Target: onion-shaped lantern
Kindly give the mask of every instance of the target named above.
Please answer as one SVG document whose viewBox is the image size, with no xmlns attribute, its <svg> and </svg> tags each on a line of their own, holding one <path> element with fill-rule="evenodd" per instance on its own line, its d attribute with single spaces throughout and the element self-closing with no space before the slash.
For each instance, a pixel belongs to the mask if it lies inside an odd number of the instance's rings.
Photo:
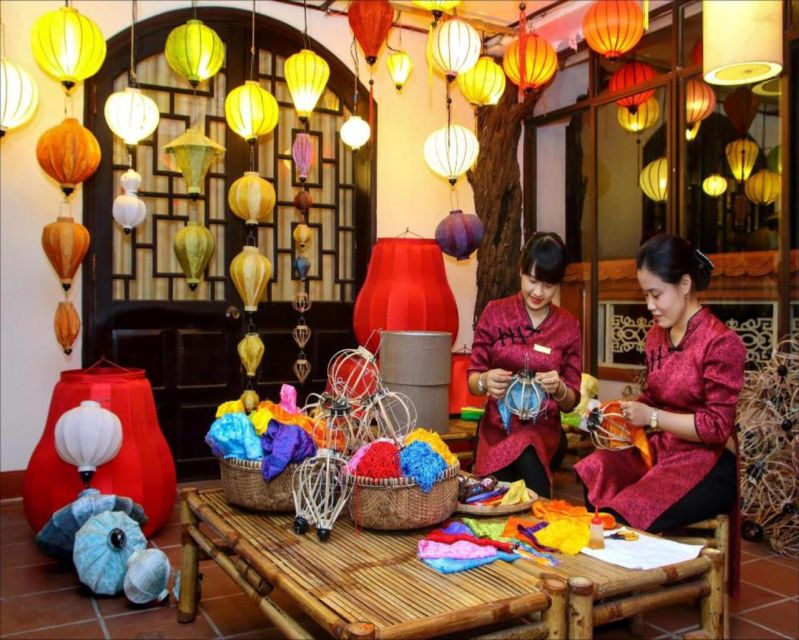
<svg viewBox="0 0 799 640">
<path fill-rule="evenodd" d="M 121 449 L 123 434 L 120 419 L 112 412 L 102 407 L 98 401 L 84 400 L 79 406 L 67 411 L 58 419 L 55 429 L 55 446 L 58 454 L 65 462 L 76 465 L 84 483 L 87 487 L 97 467 L 113 459 Z"/>
<path fill-rule="evenodd" d="M 411 398 L 402 393 L 390 391 L 381 386 L 369 402 L 363 421 L 367 427 L 360 430 L 370 440 L 382 438 L 389 438 L 401 447 L 407 435 L 416 428 L 418 417 L 416 408 Z M 371 427 L 373 423 L 376 427 L 376 432 L 372 433 Z"/>
<path fill-rule="evenodd" d="M 185 133 L 166 144 L 164 148 L 166 152 L 172 155 L 176 164 L 182 173 L 187 186 L 187 193 L 195 200 L 203 190 L 201 186 L 212 163 L 224 154 L 225 148 L 206 136 L 197 128 L 190 128 Z"/>
<path fill-rule="evenodd" d="M 394 11 L 388 0 L 354 0 L 350 3 L 347 13 L 348 22 L 358 43 L 363 50 L 367 63 L 372 66 L 376 61 L 381 48 L 387 38 L 393 23 Z"/>
<path fill-rule="evenodd" d="M 464 261 L 479 247 L 484 231 L 483 223 L 476 214 L 464 214 L 462 210 L 453 210 L 444 219 L 440 221 L 435 230 L 435 239 L 443 253 Z"/>
<path fill-rule="evenodd" d="M 73 281 L 74 276 L 87 252 L 90 244 L 90 235 L 87 228 L 68 216 L 61 216 L 54 222 L 48 224 L 44 227 L 41 240 L 43 248 L 48 259 L 58 275 L 64 291 L 68 291 Z"/>
<path fill-rule="evenodd" d="M 341 128 L 340 133 L 342 141 L 355 151 L 368 142 L 371 134 L 371 130 L 370 125 L 359 116 L 355 115 L 351 115 Z"/>
<path fill-rule="evenodd" d="M 460 90 L 470 103 L 478 106 L 495 105 L 504 94 L 506 83 L 506 78 L 501 66 L 497 64 L 491 56 L 482 56 L 471 70 L 458 75 L 457 80 Z"/>
<path fill-rule="evenodd" d="M 431 11 L 435 19 L 438 20 L 444 13 L 448 13 L 461 4 L 462 0 L 412 0 L 412 4 L 421 8 Z"/>
<path fill-rule="evenodd" d="M 193 87 L 197 87 L 199 83 L 211 77 L 217 73 L 223 64 L 225 56 L 225 46 L 218 34 L 199 19 L 190 19 L 186 23 L 175 28 L 168 35 L 165 47 L 165 55 L 167 62 L 172 69 L 187 80 Z"/>
<path fill-rule="evenodd" d="M 752 202 L 758 205 L 766 206 L 772 204 L 779 198 L 780 194 L 781 179 L 779 174 L 770 171 L 765 169 L 762 169 L 749 177 L 745 183 L 744 191 L 747 198 Z"/>
<path fill-rule="evenodd" d="M 74 118 L 65 118 L 62 123 L 45 131 L 38 140 L 36 148 L 37 160 L 44 171 L 59 184 L 65 195 L 69 196 L 78 184 L 92 176 L 98 168 L 101 158 L 101 153 L 99 143 L 91 131 L 82 125 Z"/>
<path fill-rule="evenodd" d="M 112 206 L 112 215 L 116 222 L 122 226 L 125 234 L 129 234 L 133 228 L 141 224 L 146 216 L 146 209 L 145 204 L 138 196 L 138 189 L 141 183 L 141 176 L 134 169 L 129 169 L 119 177 L 124 193 L 116 197 Z"/>
<path fill-rule="evenodd" d="M 168 597 L 168 583 L 171 570 L 169 559 L 163 551 L 153 548 L 134 551 L 127 561 L 127 570 L 125 574 L 123 586 L 126 598 L 135 604 L 145 604 L 155 601 L 160 602 Z"/>
<path fill-rule="evenodd" d="M 506 391 L 504 398 L 505 405 L 512 415 L 516 415 L 521 421 L 535 421 L 544 408 L 547 393 L 529 372 L 523 371 L 513 375 Z"/>
<path fill-rule="evenodd" d="M 669 173 L 668 161 L 666 157 L 661 157 L 646 165 L 639 176 L 639 183 L 640 187 L 647 197 L 656 202 L 666 202 L 668 194 L 668 171 Z"/>
<path fill-rule="evenodd" d="M 397 90 L 400 91 L 408 79 L 413 67 L 411 57 L 404 51 L 395 51 L 388 56 L 386 62 L 389 73 Z"/>
<path fill-rule="evenodd" d="M 718 174 L 713 174 L 703 180 L 702 187 L 704 192 L 709 196 L 714 198 L 719 197 L 725 193 L 728 187 L 728 182 L 726 177 Z"/>
<path fill-rule="evenodd" d="M 435 131 L 426 138 L 424 149 L 424 158 L 429 168 L 435 173 L 446 178 L 453 185 L 457 182 L 458 178 L 471 168 L 476 161 L 479 151 L 479 143 L 473 132 L 467 128 L 457 124 L 453 124 Z"/>
<path fill-rule="evenodd" d="M 257 247 L 245 246 L 241 252 L 232 259 L 230 266 L 230 274 L 236 288 L 244 303 L 244 309 L 248 312 L 255 312 L 263 295 L 272 272 L 272 265 L 268 258 L 259 252 Z"/>
<path fill-rule="evenodd" d="M 716 99 L 715 94 L 711 86 L 702 80 L 696 78 L 692 78 L 687 81 L 685 90 L 686 92 L 685 115 L 686 125 L 692 125 L 705 119 L 714 111 L 716 104 Z"/>
<path fill-rule="evenodd" d="M 557 69 L 557 55 L 551 44 L 542 37 L 532 32 L 525 37 L 525 78 L 521 78 L 520 49 L 520 42 L 518 38 L 513 40 L 505 52 L 502 66 L 507 76 L 515 85 L 521 86 L 523 80 L 526 93 L 538 88 L 551 80 Z"/>
<path fill-rule="evenodd" d="M 213 235 L 207 228 L 195 221 L 190 221 L 184 228 L 177 232 L 174 239 L 174 250 L 179 263 L 186 277 L 189 289 L 195 291 L 215 249 L 215 241 Z"/>
<path fill-rule="evenodd" d="M 317 455 L 304 460 L 294 472 L 293 481 L 293 496 L 296 514 L 294 528 L 296 532 L 302 534 L 308 531 L 310 524 L 317 528 L 317 536 L 320 541 L 326 541 L 329 537 L 335 522 L 348 501 L 353 489 L 354 484 L 346 479 L 343 473 L 347 460 L 330 449 L 322 449 Z"/>
<path fill-rule="evenodd" d="M 657 77 L 657 72 L 654 67 L 646 63 L 635 61 L 626 63 L 611 75 L 609 83 L 609 91 L 614 92 L 632 88 Z M 638 106 L 645 103 L 655 95 L 655 89 L 649 89 L 620 99 L 615 102 L 621 107 L 625 107 L 634 113 Z"/>
<path fill-rule="evenodd" d="M 583 20 L 583 34 L 587 44 L 594 51 L 613 61 L 632 49 L 639 41 L 643 34 L 643 14 L 637 0 L 616 0 L 609 2 L 598 0 L 591 5 Z"/>
<path fill-rule="evenodd" d="M 271 217 L 276 200 L 276 193 L 271 183 L 259 176 L 257 172 L 248 171 L 233 183 L 228 193 L 228 204 L 235 215 L 244 220 L 247 225 L 256 225 L 260 222 L 265 222 Z"/>
<path fill-rule="evenodd" d="M 299 118 L 304 121 L 309 117 L 326 86 L 329 76 L 329 66 L 325 60 L 310 50 L 304 49 L 298 53 L 291 56 L 285 61 L 284 68 L 285 79 L 294 105 Z"/>
<path fill-rule="evenodd" d="M 82 15 L 75 8 L 66 6 L 40 16 L 34 24 L 31 35 L 31 40 L 34 58 L 44 71 L 59 80 L 68 92 L 79 82 L 95 74 L 102 66 L 106 53 L 106 42 L 98 26 L 88 18 Z"/>
<path fill-rule="evenodd" d="M 434 68 L 447 77 L 449 81 L 454 80 L 460 73 L 464 73 L 475 66 L 480 56 L 481 42 L 478 32 L 468 23 L 457 18 L 453 18 L 437 24 L 430 34 L 429 52 Z"/>
<path fill-rule="evenodd" d="M 258 368 L 261 362 L 265 351 L 265 347 L 258 333 L 254 332 L 248 332 L 238 344 L 237 350 L 242 364 L 248 377 L 255 377 Z"/>
<path fill-rule="evenodd" d="M 0 119 L 0 137 L 4 136 L 7 131 L 22 125 L 32 118 L 38 104 L 38 87 L 27 71 L 2 57 L 0 61 Z"/>
<path fill-rule="evenodd" d="M 313 200 L 309 192 L 305 190 L 298 192 L 294 199 L 294 206 L 306 216 L 310 208 L 313 204 Z"/>
<path fill-rule="evenodd" d="M 653 97 L 638 106 L 633 110 L 626 107 L 619 107 L 617 111 L 617 118 L 621 127 L 632 133 L 639 133 L 651 127 L 658 121 L 660 113 L 660 107 L 656 98 Z"/>
<path fill-rule="evenodd" d="M 258 405 L 260 402 L 260 398 L 256 391 L 252 389 L 247 389 L 239 396 L 246 413 L 250 413 L 257 409 Z"/>
<path fill-rule="evenodd" d="M 128 146 L 136 145 L 141 140 L 151 135 L 158 125 L 160 117 L 159 108 L 153 99 L 141 93 L 140 89 L 133 87 L 128 87 L 121 91 L 112 93 L 106 101 L 104 109 L 105 118 L 110 130 Z"/>
<path fill-rule="evenodd" d="M 314 145 L 310 135 L 306 133 L 302 132 L 297 134 L 292 145 L 292 156 L 300 182 L 304 183 L 307 179 L 314 156 Z"/>
<path fill-rule="evenodd" d="M 279 108 L 276 99 L 256 81 L 246 81 L 245 84 L 232 90 L 225 99 L 225 115 L 228 126 L 237 134 L 249 142 L 256 140 L 259 136 L 268 134 L 274 129 L 278 121 Z"/>
<path fill-rule="evenodd" d="M 64 354 L 69 355 L 72 353 L 73 345 L 79 334 L 81 325 L 80 318 L 72 302 L 69 301 L 59 302 L 55 315 L 54 322 L 54 331 L 58 342 L 62 348 Z"/>
<path fill-rule="evenodd" d="M 297 245 L 297 246 L 300 251 L 304 251 L 312 239 L 312 231 L 306 224 L 300 223 L 293 228 L 292 236 Z"/>
<path fill-rule="evenodd" d="M 725 155 L 732 173 L 737 181 L 742 182 L 746 180 L 750 175 L 754 166 L 759 151 L 759 147 L 755 142 L 750 140 L 740 139 L 727 144 L 725 148 Z"/>
</svg>

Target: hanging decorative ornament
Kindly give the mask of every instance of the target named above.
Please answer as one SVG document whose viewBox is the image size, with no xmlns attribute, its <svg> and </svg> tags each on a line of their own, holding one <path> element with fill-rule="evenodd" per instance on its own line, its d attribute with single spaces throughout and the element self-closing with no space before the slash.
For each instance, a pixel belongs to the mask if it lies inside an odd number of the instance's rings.
<svg viewBox="0 0 799 640">
<path fill-rule="evenodd" d="M 228 193 L 228 204 L 235 215 L 245 221 L 246 225 L 256 225 L 260 222 L 266 222 L 271 218 L 276 199 L 276 193 L 271 183 L 260 177 L 256 171 L 248 171 L 233 183 Z"/>
<path fill-rule="evenodd" d="M 633 109 L 626 107 L 619 107 L 617 111 L 617 118 L 620 125 L 623 129 L 632 133 L 639 133 L 653 126 L 658 121 L 660 114 L 660 107 L 657 99 L 653 97 Z"/>
<path fill-rule="evenodd" d="M 293 277 L 303 280 L 305 280 L 310 269 L 310 261 L 305 255 L 299 255 L 292 262 L 292 271 Z"/>
<path fill-rule="evenodd" d="M 735 140 L 725 146 L 725 154 L 728 164 L 733 175 L 738 182 L 744 182 L 750 176 L 759 152 L 759 148 L 756 142 L 749 140 L 740 139 L 742 140 Z"/>
<path fill-rule="evenodd" d="M 461 4 L 462 0 L 412 0 L 412 4 L 432 12 L 436 23 L 444 13 L 450 13 L 455 8 Z"/>
<path fill-rule="evenodd" d="M 257 409 L 258 404 L 260 403 L 260 398 L 256 391 L 252 389 L 246 389 L 240 397 L 240 399 L 247 413 L 250 413 Z"/>
<path fill-rule="evenodd" d="M 54 322 L 54 329 L 57 340 L 61 347 L 65 355 L 70 355 L 73 349 L 73 345 L 79 334 L 81 325 L 80 318 L 72 302 L 69 301 L 59 302 L 55 315 Z"/>
<path fill-rule="evenodd" d="M 404 50 L 391 52 L 386 60 L 387 68 L 397 91 L 400 91 L 407 81 L 413 68 L 412 59 Z"/>
<path fill-rule="evenodd" d="M 311 371 L 311 364 L 307 359 L 299 357 L 295 362 L 292 367 L 292 369 L 300 384 L 304 384 L 304 383 Z"/>
<path fill-rule="evenodd" d="M 725 193 L 728 187 L 728 181 L 724 176 L 717 174 L 713 174 L 705 179 L 702 184 L 703 191 L 709 196 L 715 198 L 719 197 Z"/>
<path fill-rule="evenodd" d="M 609 83 L 609 91 L 614 92 L 630 89 L 655 78 L 658 74 L 654 67 L 646 63 L 635 61 L 625 63 L 611 75 Z M 652 98 L 655 94 L 656 89 L 650 89 L 616 100 L 616 105 L 627 108 L 633 115 L 638 107 Z"/>
<path fill-rule="evenodd" d="M 744 191 L 747 198 L 752 202 L 758 205 L 767 206 L 773 203 L 779 198 L 781 181 L 780 175 L 765 169 L 762 169 L 749 177 L 745 183 Z"/>
<path fill-rule="evenodd" d="M 430 41 L 429 49 L 434 69 L 445 76 L 450 83 L 461 73 L 465 73 L 475 66 L 480 56 L 481 46 L 481 40 L 477 31 L 469 23 L 457 18 L 453 18 L 438 23 L 433 30 L 429 37 Z"/>
<path fill-rule="evenodd" d="M 45 131 L 38 140 L 36 148 L 37 160 L 44 171 L 59 184 L 65 195 L 69 196 L 78 184 L 92 176 L 98 168 L 101 158 L 100 146 L 94 135 L 74 118 L 65 118 L 62 123 Z"/>
<path fill-rule="evenodd" d="M 292 307 L 296 312 L 300 314 L 296 325 L 292 333 L 294 339 L 300 350 L 296 361 L 293 366 L 293 370 L 301 385 L 304 383 L 311 371 L 311 367 L 310 363 L 307 359 L 304 348 L 311 336 L 311 331 L 306 322 L 304 315 L 311 307 L 311 301 L 309 296 L 305 291 L 305 277 L 300 274 L 297 274 L 300 280 L 292 301 Z"/>
<path fill-rule="evenodd" d="M 686 82 L 685 115 L 686 124 L 688 128 L 705 119 L 715 110 L 716 102 L 715 94 L 711 86 L 705 82 L 697 78 L 691 78 Z"/>
<path fill-rule="evenodd" d="M 138 87 L 128 87 L 121 91 L 112 93 L 106 101 L 104 109 L 105 119 L 111 131 L 127 145 L 132 146 L 151 135 L 158 125 L 160 118 L 159 108 L 153 99 L 143 94 Z"/>
<path fill-rule="evenodd" d="M 68 291 L 72 284 L 75 274 L 87 252 L 90 244 L 90 237 L 88 229 L 68 216 L 59 216 L 56 221 L 46 225 L 43 230 L 41 240 L 45 254 L 58 275 L 64 291 Z"/>
<path fill-rule="evenodd" d="M 462 93 L 471 104 L 478 106 L 496 105 L 504 93 L 506 84 L 505 74 L 502 69 L 491 56 L 483 55 L 478 61 L 473 68 L 457 76 L 457 83 Z"/>
<path fill-rule="evenodd" d="M 286 59 L 284 66 L 285 79 L 296 111 L 301 121 L 305 122 L 309 117 L 326 86 L 329 76 L 329 66 L 325 60 L 309 49 L 304 49 Z"/>
<path fill-rule="evenodd" d="M 255 80 L 247 80 L 245 84 L 232 90 L 225 99 L 225 115 L 228 126 L 246 141 L 251 142 L 255 140 L 260 136 L 265 135 L 273 131 L 278 121 L 279 109 L 276 99 Z"/>
<path fill-rule="evenodd" d="M 484 229 L 483 223 L 476 214 L 464 214 L 462 210 L 453 210 L 438 224 L 435 230 L 435 239 L 442 252 L 459 260 L 465 260 L 479 247 L 483 237 Z"/>
<path fill-rule="evenodd" d="M 542 37 L 535 33 L 527 33 L 524 39 L 524 49 L 525 55 L 523 64 L 521 58 L 521 47 L 519 38 L 514 39 L 506 50 L 503 59 L 503 68 L 508 79 L 527 93 L 541 87 L 551 80 L 557 71 L 557 55 L 553 47 Z"/>
<path fill-rule="evenodd" d="M 38 105 L 38 88 L 29 73 L 25 70 L 9 61 L 3 56 L 0 60 L 0 108 L 0 139 L 4 136 L 7 131 L 25 124 L 34 114 Z"/>
<path fill-rule="evenodd" d="M 225 152 L 225 148 L 206 136 L 196 127 L 188 128 L 185 133 L 166 144 L 164 148 L 174 159 L 175 163 L 180 170 L 186 183 L 188 193 L 193 200 L 197 199 L 202 191 L 202 184 L 211 165 L 215 160 L 223 156 Z"/>
<path fill-rule="evenodd" d="M 221 39 L 214 30 L 206 26 L 200 19 L 189 19 L 184 25 L 176 27 L 168 35 L 164 51 L 167 62 L 174 71 L 183 77 L 195 88 L 203 81 L 215 75 L 221 67 L 225 58 L 225 46 Z"/>
<path fill-rule="evenodd" d="M 588 46 L 597 53 L 604 56 L 610 60 L 615 60 L 636 46 L 643 34 L 644 28 L 643 24 L 644 18 L 641 8 L 636 0 L 616 0 L 610 3 L 603 0 L 598 0 L 590 6 L 583 20 L 583 35 Z"/>
<path fill-rule="evenodd" d="M 300 223 L 295 226 L 292 232 L 292 236 L 296 243 L 299 251 L 304 253 L 312 238 L 312 231 L 306 224 Z"/>
<path fill-rule="evenodd" d="M 455 124 L 451 124 L 435 131 L 429 135 L 425 142 L 424 149 L 424 156 L 427 166 L 435 173 L 447 179 L 453 187 L 460 176 L 470 169 L 476 161 L 479 153 L 479 143 L 473 132 L 468 128 Z"/>
<path fill-rule="evenodd" d="M 381 48 L 385 42 L 392 27 L 394 16 L 394 10 L 388 0 L 353 0 L 348 7 L 347 14 L 349 24 L 357 41 L 364 53 L 367 63 L 371 66 L 375 64 Z"/>
<path fill-rule="evenodd" d="M 685 133 L 685 137 L 687 141 L 693 141 L 697 136 L 699 132 L 702 121 L 698 121 L 690 126 L 686 127 Z"/>
<path fill-rule="evenodd" d="M 656 202 L 666 202 L 668 194 L 668 161 L 666 157 L 661 157 L 647 164 L 642 171 L 639 178 L 639 183 L 640 187 L 646 196 Z"/>
<path fill-rule="evenodd" d="M 233 258 L 230 264 L 230 276 L 244 304 L 244 311 L 253 312 L 257 311 L 258 305 L 265 291 L 267 283 L 271 276 L 272 270 L 271 262 L 254 246 L 244 246 L 241 252 Z"/>
<path fill-rule="evenodd" d="M 355 115 L 351 115 L 348 119 L 342 126 L 340 130 L 340 135 L 343 142 L 355 151 L 368 142 L 371 135 L 371 126 L 359 116 Z"/>
<path fill-rule="evenodd" d="M 311 331 L 309 327 L 305 324 L 299 324 L 293 329 L 292 334 L 293 338 L 300 349 L 304 349 L 311 336 Z"/>
<path fill-rule="evenodd" d="M 724 111 L 738 134 L 742 138 L 746 137 L 750 127 L 758 111 L 760 104 L 760 99 L 747 87 L 739 87 L 728 95 L 723 102 Z"/>
<path fill-rule="evenodd" d="M 174 251 L 181 268 L 186 276 L 188 285 L 191 291 L 195 291 L 215 249 L 215 241 L 213 235 L 207 228 L 195 221 L 189 221 L 186 226 L 176 233 L 174 240 Z"/>
<path fill-rule="evenodd" d="M 308 176 L 314 157 L 314 145 L 310 135 L 301 131 L 296 136 L 292 146 L 292 156 L 298 177 L 301 183 L 305 182 Z"/>
<path fill-rule="evenodd" d="M 305 190 L 298 192 L 294 199 L 294 204 L 297 209 L 301 212 L 303 216 L 306 216 L 310 208 L 313 204 L 312 198 L 309 192 Z"/>
<path fill-rule="evenodd" d="M 120 176 L 120 182 L 124 192 L 115 198 L 112 207 L 112 215 L 116 222 L 122 226 L 125 234 L 130 234 L 132 229 L 142 223 L 146 216 L 146 209 L 145 204 L 138 196 L 138 189 L 141 183 L 141 176 L 134 169 L 129 169 Z"/>
<path fill-rule="evenodd" d="M 246 334 L 238 344 L 238 353 L 243 366 L 248 377 L 255 377 L 263 357 L 265 351 L 265 347 L 258 333 L 251 332 Z"/>
</svg>

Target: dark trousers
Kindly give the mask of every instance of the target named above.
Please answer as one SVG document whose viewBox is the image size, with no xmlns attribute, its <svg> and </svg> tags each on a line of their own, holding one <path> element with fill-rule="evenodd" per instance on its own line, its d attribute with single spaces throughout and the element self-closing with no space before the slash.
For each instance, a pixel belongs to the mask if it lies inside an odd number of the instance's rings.
<svg viewBox="0 0 799 640">
<path fill-rule="evenodd" d="M 499 480 L 509 482 L 523 479 L 527 487 L 534 490 L 540 497 L 551 498 L 551 486 L 544 466 L 533 447 L 528 445 L 520 456 L 509 465 L 492 474 Z M 552 458 L 550 465 L 550 470 L 555 471 L 561 463 L 566 453 L 567 441 L 565 434 L 561 431 L 561 437 L 557 449 Z"/>
</svg>

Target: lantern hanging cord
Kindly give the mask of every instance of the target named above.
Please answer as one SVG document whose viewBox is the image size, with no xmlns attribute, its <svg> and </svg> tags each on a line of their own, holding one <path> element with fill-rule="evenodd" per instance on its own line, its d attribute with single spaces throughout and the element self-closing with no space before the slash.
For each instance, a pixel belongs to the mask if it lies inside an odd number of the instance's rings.
<svg viewBox="0 0 799 640">
<path fill-rule="evenodd" d="M 248 320 L 247 331 L 250 333 L 257 333 L 257 326 L 254 320 L 254 314 L 251 312 L 247 312 L 247 322 Z"/>
<path fill-rule="evenodd" d="M 256 0 L 253 0 L 252 6 L 251 27 L 251 44 L 250 51 L 251 55 L 250 70 L 250 80 L 254 79 L 255 63 L 256 50 L 255 43 L 255 28 L 256 6 Z"/>
<path fill-rule="evenodd" d="M 131 0 L 131 18 L 130 41 L 130 63 L 128 83 L 130 87 L 137 87 L 137 77 L 135 69 L 135 26 L 137 19 L 137 0 Z"/>
<path fill-rule="evenodd" d="M 353 104 L 353 113 L 356 113 L 359 94 L 358 90 L 359 72 L 359 65 L 356 41 L 355 37 L 353 37 L 351 45 L 351 54 L 354 64 L 354 71 Z"/>
<path fill-rule="evenodd" d="M 191 4 L 192 8 L 193 15 L 193 19 L 197 19 L 197 14 L 196 1 L 194 0 L 192 0 Z"/>
<path fill-rule="evenodd" d="M 402 11 L 400 10 L 397 14 L 397 18 L 392 24 L 392 28 L 396 28 L 399 34 L 398 39 L 398 44 L 399 48 L 397 50 L 389 44 L 388 39 L 386 41 L 386 46 L 390 51 L 394 52 L 398 52 L 403 50 L 402 43 L 402 30 L 401 19 Z"/>
<path fill-rule="evenodd" d="M 455 184 L 452 184 L 450 191 L 450 205 L 452 210 L 460 210 L 459 199 L 458 193 Z"/>
<path fill-rule="evenodd" d="M 310 49 L 310 40 L 308 34 L 307 6 L 307 0 L 303 0 L 304 23 L 303 40 L 303 48 Z"/>
<path fill-rule="evenodd" d="M 257 247 L 256 226 L 254 225 L 248 225 L 248 229 L 246 241 L 247 246 Z"/>
</svg>

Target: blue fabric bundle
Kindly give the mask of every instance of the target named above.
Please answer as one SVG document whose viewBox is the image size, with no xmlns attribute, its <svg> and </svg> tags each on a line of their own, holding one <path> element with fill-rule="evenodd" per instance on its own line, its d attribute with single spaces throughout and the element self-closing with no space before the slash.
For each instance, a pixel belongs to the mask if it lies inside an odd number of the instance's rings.
<svg viewBox="0 0 799 640">
<path fill-rule="evenodd" d="M 491 563 L 498 559 L 509 562 L 515 561 L 519 556 L 515 554 L 498 551 L 496 555 L 491 557 L 462 559 L 452 558 L 441 558 L 423 559 L 423 562 L 440 573 L 454 573 L 467 570 Z"/>
<path fill-rule="evenodd" d="M 265 481 L 270 481 L 285 470 L 290 463 L 298 463 L 316 454 L 316 447 L 310 434 L 298 426 L 283 424 L 273 419 L 269 421 L 268 428 L 261 437 L 261 443 L 264 455 L 262 466 L 262 473 Z"/>
<path fill-rule="evenodd" d="M 400 468 L 403 476 L 414 479 L 424 493 L 429 493 L 436 481 L 442 477 L 447 468 L 445 460 L 426 442 L 414 441 L 400 451 Z"/>
<path fill-rule="evenodd" d="M 256 433 L 247 415 L 243 413 L 228 413 L 215 420 L 206 436 L 205 441 L 211 448 L 214 454 L 219 457 L 252 460 L 260 460 L 263 456 L 260 437 Z"/>
</svg>

